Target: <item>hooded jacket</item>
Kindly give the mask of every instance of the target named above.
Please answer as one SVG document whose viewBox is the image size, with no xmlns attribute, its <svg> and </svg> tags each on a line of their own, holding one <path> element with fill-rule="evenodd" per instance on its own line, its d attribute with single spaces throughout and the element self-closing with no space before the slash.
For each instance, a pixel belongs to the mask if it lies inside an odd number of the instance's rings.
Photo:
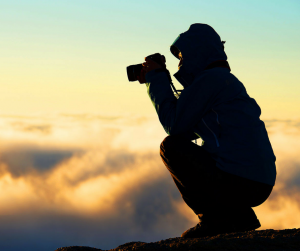
<svg viewBox="0 0 300 251">
<path fill-rule="evenodd" d="M 174 75 L 184 88 L 178 100 L 173 94 L 168 76 L 165 72 L 151 71 L 146 74 L 146 82 L 148 93 L 157 112 L 160 121 L 166 132 L 170 135 L 176 135 L 180 134 L 190 139 L 202 138 L 203 142 L 202 147 L 210 153 L 215 160 L 217 167 L 226 172 L 242 177 L 274 186 L 276 177 L 275 156 L 272 149 L 264 123 L 260 119 L 261 110 L 255 100 L 249 97 L 243 84 L 231 73 L 229 68 L 217 67 L 205 70 L 211 63 L 222 60 L 227 60 L 223 45 L 219 36 L 212 27 L 205 24 L 193 24 L 187 31 L 179 35 L 171 47 L 176 48 L 182 53 L 183 63 L 178 72 Z"/>
</svg>

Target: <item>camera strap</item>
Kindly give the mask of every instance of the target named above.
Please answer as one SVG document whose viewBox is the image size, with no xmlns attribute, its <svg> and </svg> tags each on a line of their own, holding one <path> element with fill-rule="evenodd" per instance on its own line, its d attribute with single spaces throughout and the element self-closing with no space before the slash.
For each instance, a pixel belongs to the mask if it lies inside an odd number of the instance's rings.
<svg viewBox="0 0 300 251">
<path fill-rule="evenodd" d="M 154 70 L 157 72 L 165 72 L 168 76 L 170 83 L 171 87 L 173 90 L 175 94 L 175 96 L 178 100 L 180 94 L 177 92 L 181 92 L 181 90 L 176 90 L 176 89 L 172 81 L 170 73 L 166 68 L 161 68 Z"/>
</svg>

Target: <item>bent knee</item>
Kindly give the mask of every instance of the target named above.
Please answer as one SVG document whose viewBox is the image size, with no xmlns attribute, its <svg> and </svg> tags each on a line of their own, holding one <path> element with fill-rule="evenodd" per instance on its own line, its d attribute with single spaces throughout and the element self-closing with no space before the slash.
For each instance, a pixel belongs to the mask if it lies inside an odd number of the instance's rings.
<svg viewBox="0 0 300 251">
<path fill-rule="evenodd" d="M 178 136 L 171 136 L 169 135 L 164 139 L 160 145 L 160 150 L 161 156 L 163 152 L 164 153 L 168 152 L 173 151 L 179 147 L 182 142 L 182 138 Z"/>
<path fill-rule="evenodd" d="M 170 140 L 168 139 L 172 136 L 168 136 L 161 142 L 160 147 L 160 153 L 162 156 L 162 153 L 166 151 L 167 148 L 168 150 L 169 142 Z"/>
</svg>

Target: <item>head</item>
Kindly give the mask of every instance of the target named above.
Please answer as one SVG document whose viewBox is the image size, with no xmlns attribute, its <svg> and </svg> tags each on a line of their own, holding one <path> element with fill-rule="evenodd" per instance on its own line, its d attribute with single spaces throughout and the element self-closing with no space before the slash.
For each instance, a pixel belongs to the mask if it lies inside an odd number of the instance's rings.
<svg viewBox="0 0 300 251">
<path fill-rule="evenodd" d="M 224 46 L 219 36 L 216 32 L 211 26 L 204 24 L 192 24 L 189 29 L 185 32 L 180 34 L 171 46 L 171 53 L 177 58 L 181 60 L 179 67 L 178 75 L 187 80 L 186 82 L 190 82 L 197 72 L 202 71 L 211 63 L 215 61 L 222 60 L 227 60 L 227 57 L 224 51 Z"/>
</svg>

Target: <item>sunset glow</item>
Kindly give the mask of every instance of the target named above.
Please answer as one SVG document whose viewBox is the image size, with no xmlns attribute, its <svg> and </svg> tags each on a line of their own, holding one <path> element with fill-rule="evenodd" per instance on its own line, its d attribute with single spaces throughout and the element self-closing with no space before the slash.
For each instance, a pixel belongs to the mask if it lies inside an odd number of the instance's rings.
<svg viewBox="0 0 300 251">
<path fill-rule="evenodd" d="M 3 234 L 0 238 L 0 250 L 11 251 L 54 251 L 57 247 L 78 245 L 109 249 L 130 241 L 156 241 L 177 236 L 197 222 L 197 218 L 184 203 L 159 155 L 159 145 L 166 135 L 143 85 L 127 81 L 126 66 L 143 62 L 145 56 L 157 52 L 165 54 L 171 75 L 177 71 L 178 61 L 169 51 L 169 47 L 176 37 L 193 23 L 206 23 L 212 26 L 226 42 L 225 49 L 232 72 L 245 86 L 250 96 L 256 99 L 262 110 L 262 118 L 265 122 L 276 157 L 277 175 L 276 185 L 268 201 L 255 209 L 264 229 L 300 228 L 300 91 L 298 66 L 300 57 L 300 3 L 296 1 L 218 1 L 200 1 L 188 0 L 174 4 L 170 0 L 145 2 L 116 0 L 106 1 L 87 0 L 61 1 L 12 0 L 0 2 L 0 44 L 2 59 L 0 63 L 0 90 L 2 95 L 0 101 L 0 230 Z M 181 88 L 174 78 L 175 87 Z"/>
</svg>

